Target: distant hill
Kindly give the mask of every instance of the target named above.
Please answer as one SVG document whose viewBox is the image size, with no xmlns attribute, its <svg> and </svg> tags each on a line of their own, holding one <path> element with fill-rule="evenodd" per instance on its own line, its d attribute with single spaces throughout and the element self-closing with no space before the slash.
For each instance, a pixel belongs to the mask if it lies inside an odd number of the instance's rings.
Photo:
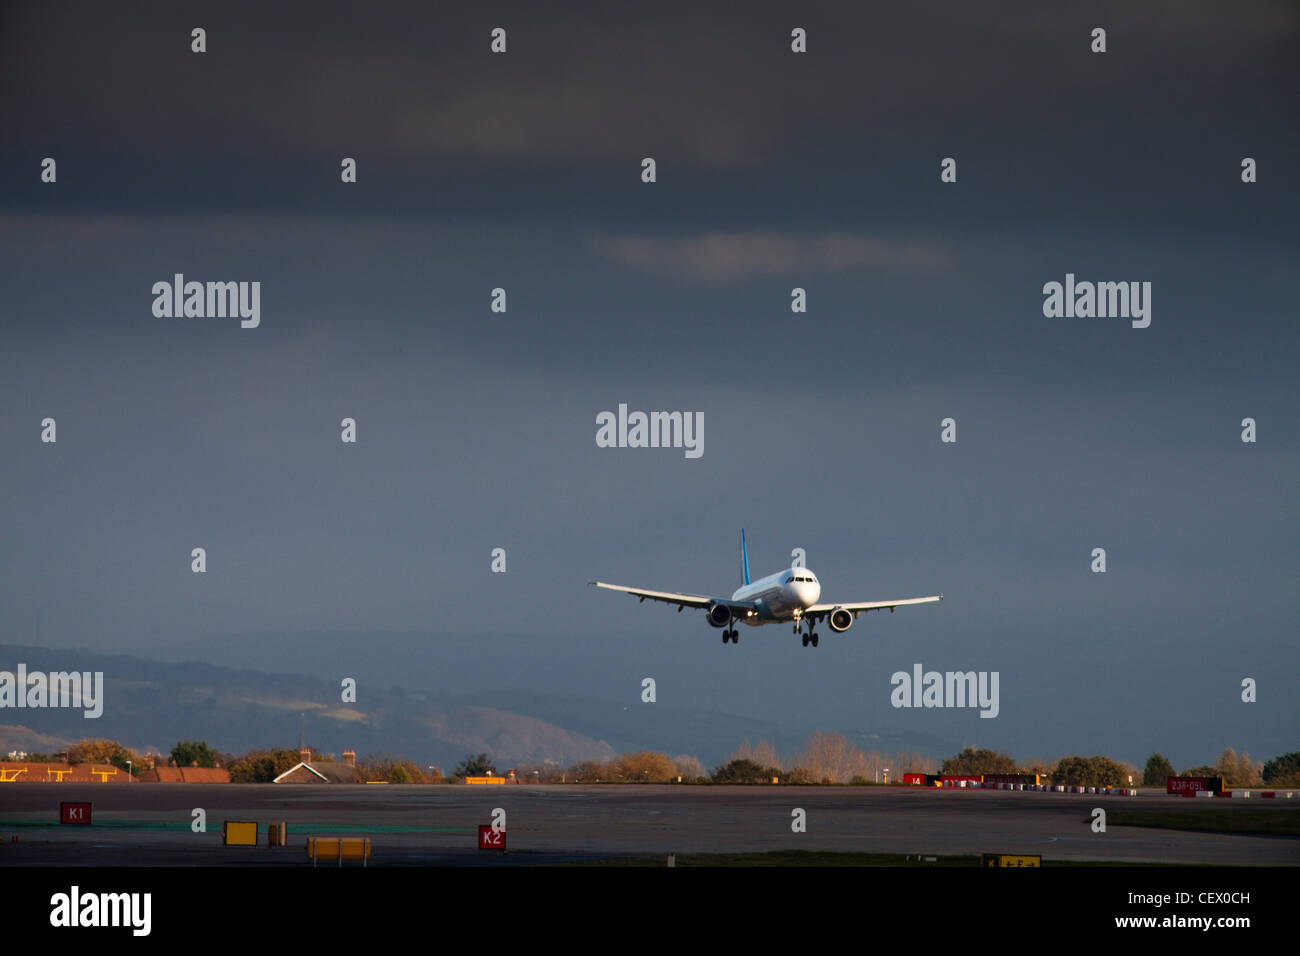
<svg viewBox="0 0 1300 956">
<path fill-rule="evenodd" d="M 499 763 L 552 762 L 565 765 L 582 760 L 609 760 L 617 751 L 603 740 L 574 732 L 535 717 L 468 702 L 443 702 L 395 688 L 370 688 L 357 705 L 342 705 L 338 685 L 316 677 L 232 669 L 199 662 L 171 663 L 87 651 L 0 645 L 0 670 L 14 671 L 20 661 L 31 671 L 103 671 L 105 682 L 103 716 L 88 720 L 80 710 L 52 708 L 0 710 L 0 751 L 54 749 L 85 737 L 116 739 L 138 751 L 168 752 L 179 739 L 203 739 L 216 749 L 239 754 L 255 747 L 298 746 L 300 715 L 305 714 L 307 743 L 321 751 L 336 754 L 349 747 L 361 755 L 383 752 L 450 769 L 468 753 L 489 752 Z"/>
<path fill-rule="evenodd" d="M 0 758 L 14 750 L 29 753 L 43 753 L 50 754 L 62 751 L 77 741 L 71 739 L 38 733 L 25 726 L 6 724 L 0 724 Z"/>
<path fill-rule="evenodd" d="M 661 701 L 652 706 L 640 704 L 634 695 L 620 702 L 574 688 L 607 688 L 618 651 L 605 641 L 532 635 L 429 634 L 381 632 L 299 632 L 222 636 L 172 647 L 137 651 L 142 655 L 170 661 L 197 661 L 309 674 L 334 681 L 340 672 L 356 678 L 360 685 L 398 687 L 450 707 L 482 706 L 538 719 L 581 736 L 605 742 L 619 753 L 643 750 L 696 755 L 711 769 L 744 741 L 767 740 L 783 755 L 800 749 L 814 730 L 843 731 L 861 748 L 889 753 L 908 750 L 941 759 L 959 752 L 962 745 L 927 733 L 882 734 L 874 730 L 775 722 L 705 709 L 675 706 Z"/>
<path fill-rule="evenodd" d="M 215 749 L 238 754 L 257 747 L 297 747 L 301 715 L 305 715 L 307 744 L 329 754 L 352 748 L 361 756 L 382 752 L 450 770 L 469 753 L 487 752 L 501 766 L 529 763 L 564 765 L 642 750 L 698 756 L 711 769 L 744 741 L 766 740 L 785 755 L 801 748 L 814 727 L 783 727 L 772 722 L 701 709 L 634 703 L 508 687 L 472 688 L 472 681 L 457 670 L 481 672 L 484 643 L 471 639 L 439 645 L 437 686 L 461 684 L 456 693 L 431 687 L 432 675 L 417 662 L 429 653 L 430 639 L 422 636 L 290 635 L 278 638 L 260 635 L 155 652 L 182 659 L 166 661 L 82 650 L 0 645 L 0 670 L 14 670 L 21 660 L 30 671 L 103 671 L 106 685 L 103 717 L 87 720 L 80 711 L 56 709 L 0 711 L 0 750 L 56 751 L 85 737 L 113 738 L 136 750 L 168 753 L 178 739 L 204 739 Z M 938 757 L 959 751 L 955 744 L 846 731 L 862 749 L 934 751 Z M 358 681 L 358 704 L 342 705 L 336 676 L 341 670 Z M 274 673 L 239 665 L 259 660 L 284 667 L 301 666 L 309 673 Z M 208 655 L 225 659 L 231 667 L 192 658 Z"/>
</svg>

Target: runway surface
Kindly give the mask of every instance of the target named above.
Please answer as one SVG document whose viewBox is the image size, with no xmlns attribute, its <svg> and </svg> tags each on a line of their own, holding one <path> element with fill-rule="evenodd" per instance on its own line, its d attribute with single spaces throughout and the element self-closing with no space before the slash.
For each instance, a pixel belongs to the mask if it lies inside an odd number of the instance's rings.
<svg viewBox="0 0 1300 956">
<path fill-rule="evenodd" d="M 992 852 L 1038 854 L 1046 860 L 1105 861 L 1227 865 L 1300 865 L 1300 839 L 1109 826 L 1104 834 L 1091 832 L 1091 809 L 1212 808 L 1234 813 L 1271 809 L 1300 812 L 1300 800 L 1190 800 L 1152 792 L 1133 797 L 1028 792 L 960 791 L 897 787 L 669 786 L 349 786 L 141 784 L 119 785 L 11 784 L 0 788 L 0 866 L 310 865 L 303 848 L 307 835 L 369 835 L 373 841 L 372 865 L 512 865 L 629 856 L 805 850 L 944 855 Z M 505 810 L 509 856 L 477 850 L 477 829 L 498 807 Z M 221 846 L 223 820 L 257 820 L 261 847 L 243 848 Z M 93 827 L 59 826 L 59 801 L 92 801 Z M 267 848 L 266 823 L 287 820 L 290 846 Z M 792 810 L 806 811 L 806 833 L 791 832 Z M 207 833 L 191 831 L 194 808 L 205 810 Z"/>
</svg>

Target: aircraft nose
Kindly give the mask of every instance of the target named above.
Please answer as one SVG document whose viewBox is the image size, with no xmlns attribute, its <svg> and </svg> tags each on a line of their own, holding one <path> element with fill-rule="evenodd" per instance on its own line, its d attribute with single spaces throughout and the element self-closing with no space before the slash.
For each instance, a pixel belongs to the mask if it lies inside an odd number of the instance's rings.
<svg viewBox="0 0 1300 956">
<path fill-rule="evenodd" d="M 799 601 L 804 606 L 810 606 L 816 603 L 820 592 L 820 587 L 818 584 L 809 582 L 794 582 L 795 594 Z"/>
</svg>

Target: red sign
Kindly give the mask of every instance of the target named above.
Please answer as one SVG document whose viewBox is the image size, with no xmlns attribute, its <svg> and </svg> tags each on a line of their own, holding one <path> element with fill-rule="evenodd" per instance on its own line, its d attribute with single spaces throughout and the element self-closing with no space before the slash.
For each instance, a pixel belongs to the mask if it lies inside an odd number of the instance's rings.
<svg viewBox="0 0 1300 956">
<path fill-rule="evenodd" d="M 1172 776 L 1167 779 L 1167 793 L 1172 794 L 1178 793 L 1187 794 L 1202 791 L 1210 791 L 1217 792 L 1222 790 L 1222 777 L 1182 777 Z"/>
<path fill-rule="evenodd" d="M 91 824 L 92 803 L 83 803 L 61 802 L 60 807 L 60 824 L 68 824 L 87 825 Z"/>
<path fill-rule="evenodd" d="M 479 849 L 500 850 L 506 850 L 506 834 L 504 829 L 485 825 L 479 825 Z"/>
</svg>

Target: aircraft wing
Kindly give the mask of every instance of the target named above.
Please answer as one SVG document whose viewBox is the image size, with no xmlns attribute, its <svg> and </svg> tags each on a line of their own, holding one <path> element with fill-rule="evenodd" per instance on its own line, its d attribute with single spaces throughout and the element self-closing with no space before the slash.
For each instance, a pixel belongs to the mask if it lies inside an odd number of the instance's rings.
<svg viewBox="0 0 1300 956">
<path fill-rule="evenodd" d="M 591 585 L 611 590 L 623 592 L 639 598 L 642 602 L 647 599 L 677 605 L 679 610 L 685 607 L 706 609 L 715 603 L 740 611 L 751 611 L 754 606 L 752 602 L 742 602 L 719 598 L 675 592 L 666 592 L 626 587 L 592 580 Z"/>
<path fill-rule="evenodd" d="M 819 615 L 826 614 L 838 608 L 858 612 L 888 608 L 892 611 L 895 607 L 925 603 L 936 602 L 942 600 L 942 595 L 889 601 L 842 603 L 824 603 L 811 606 L 804 611 L 805 615 L 815 614 Z"/>
</svg>

